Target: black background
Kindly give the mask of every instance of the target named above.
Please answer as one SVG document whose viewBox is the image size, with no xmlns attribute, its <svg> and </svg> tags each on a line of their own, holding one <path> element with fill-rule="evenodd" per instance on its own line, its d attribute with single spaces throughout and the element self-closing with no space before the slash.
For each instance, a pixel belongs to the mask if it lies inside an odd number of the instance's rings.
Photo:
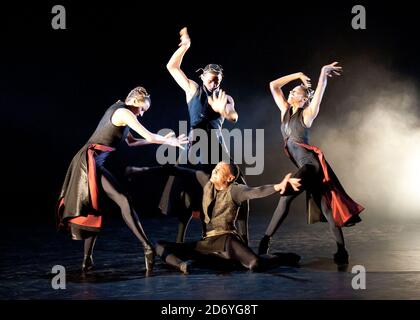
<svg viewBox="0 0 420 320">
<path fill-rule="evenodd" d="M 345 76 L 329 85 L 323 106 L 325 123 L 344 116 L 349 110 L 338 110 L 336 101 L 347 94 L 355 83 L 363 83 L 374 91 L 381 82 L 367 82 L 368 69 L 364 67 L 364 61 L 373 61 L 394 73 L 418 80 L 420 73 L 417 48 L 417 12 L 409 2 L 320 2 L 256 2 L 252 4 L 217 2 L 178 3 L 150 2 L 124 3 L 120 1 L 112 3 L 102 2 L 97 4 L 48 2 L 41 4 L 25 4 L 3 7 L 0 31 L 0 87 L 3 187 L 2 196 L 3 218 L 19 221 L 24 218 L 53 222 L 55 202 L 69 162 L 93 131 L 105 109 L 118 99 L 123 99 L 133 86 L 144 85 L 152 95 L 152 108 L 140 121 L 152 132 L 166 127 L 177 131 L 178 121 L 188 119 L 183 93 L 164 67 L 178 44 L 180 28 L 187 25 L 193 43 L 183 62 L 183 69 L 191 79 L 198 80 L 195 70 L 209 63 L 219 63 L 225 68 L 225 78 L 222 85 L 235 99 L 240 118 L 237 128 L 265 128 L 265 169 L 262 175 L 248 177 L 248 183 L 254 185 L 278 179 L 293 168 L 282 152 L 279 124 L 279 114 L 270 96 L 267 83 L 281 75 L 299 71 L 307 73 L 315 85 L 322 65 L 338 60 L 345 68 Z M 156 213 L 157 200 L 165 179 L 157 178 L 138 185 L 134 192 L 139 210 L 145 213 Z M 154 165 L 155 145 L 132 150 L 124 146 L 116 157 L 122 164 Z M 364 4 L 367 11 L 367 30 L 353 30 L 351 26 L 351 8 L 356 4 Z M 51 7 L 56 4 L 64 4 L 67 14 L 67 30 L 53 30 L 51 26 Z M 271 210 L 275 203 L 258 202 L 257 208 Z"/>
</svg>

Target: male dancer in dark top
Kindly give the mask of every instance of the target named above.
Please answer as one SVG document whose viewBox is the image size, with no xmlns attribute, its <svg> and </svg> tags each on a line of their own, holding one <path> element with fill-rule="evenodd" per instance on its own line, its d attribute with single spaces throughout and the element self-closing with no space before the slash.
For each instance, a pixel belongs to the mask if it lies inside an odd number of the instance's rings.
<svg viewBox="0 0 420 320">
<path fill-rule="evenodd" d="M 253 271 L 261 270 L 285 258 L 285 256 L 260 257 L 253 252 L 238 232 L 236 225 L 238 212 L 242 203 L 251 199 L 262 198 L 278 192 L 283 195 L 292 194 L 299 191 L 300 179 L 290 178 L 291 174 L 286 175 L 282 182 L 278 184 L 265 185 L 258 187 L 251 187 L 234 182 L 239 174 L 238 166 L 220 161 L 212 171 L 211 177 L 203 171 L 192 170 L 187 168 L 166 166 L 162 167 L 140 168 L 130 167 L 129 172 L 131 176 L 144 172 L 162 171 L 168 174 L 180 175 L 197 181 L 203 189 L 202 208 L 203 206 L 202 219 L 205 224 L 205 231 L 203 237 L 200 241 L 184 243 L 159 242 L 156 248 L 156 253 L 167 263 L 177 268 L 183 272 L 188 274 L 188 263 L 179 258 L 190 259 L 198 254 L 216 256 L 228 260 L 240 263 L 243 267 Z M 290 263 L 296 264 L 300 260 L 298 256 L 291 254 L 286 257 Z"/>
<path fill-rule="evenodd" d="M 119 206 L 123 218 L 127 225 L 142 244 L 145 254 L 146 269 L 151 270 L 153 266 L 154 252 L 152 246 L 145 233 L 128 197 L 116 181 L 114 176 L 108 171 L 106 159 L 110 153 L 118 146 L 120 142 L 125 140 L 129 146 L 139 146 L 152 143 L 157 144 L 166 144 L 179 147 L 187 143 L 186 136 L 181 136 L 177 138 L 173 137 L 173 133 L 163 136 L 149 132 L 138 120 L 137 116 L 141 116 L 150 108 L 151 100 L 145 89 L 141 87 L 137 87 L 130 92 L 124 102 L 118 101 L 106 110 L 95 131 L 88 141 L 74 157 L 68 169 L 59 198 L 57 208 L 57 213 L 59 228 L 69 230 L 73 240 L 84 240 L 84 258 L 82 266 L 83 272 L 91 269 L 93 265 L 92 254 L 97 235 L 101 228 L 102 220 L 103 197 L 109 198 Z M 130 128 L 146 139 L 135 139 L 129 131 Z"/>
<path fill-rule="evenodd" d="M 181 157 L 188 157 L 187 167 L 202 170 L 208 173 L 214 168 L 218 161 L 230 159 L 221 131 L 224 119 L 235 123 L 238 119 L 238 114 L 235 110 L 233 98 L 225 93 L 220 87 L 223 76 L 223 70 L 221 66 L 216 64 L 210 64 L 203 68 L 200 77 L 202 84 L 198 84 L 187 77 L 181 68 L 182 59 L 190 47 L 191 41 L 186 28 L 183 28 L 180 33 L 181 39 L 178 50 L 175 51 L 167 65 L 168 70 L 177 83 L 185 92 L 189 115 L 190 127 L 189 139 L 190 143 L 189 147 Z M 164 191 L 160 205 L 162 212 L 166 214 L 176 214 L 180 219 L 180 225 L 177 242 L 182 242 L 192 211 L 201 211 L 201 194 L 190 194 L 183 188 L 184 184 L 179 177 L 170 177 Z M 201 152 L 198 159 L 199 165 L 192 165 L 190 161 L 193 155 L 190 151 L 192 146 L 198 142 L 197 129 L 203 129 L 208 135 L 207 160 Z M 249 204 L 246 200 L 241 206 L 238 216 L 238 231 L 246 243 L 248 238 L 248 225 Z M 215 147 L 219 150 L 219 156 L 216 163 L 211 163 L 212 156 L 214 158 Z M 242 174 L 239 172 L 238 183 L 246 184 Z M 218 143 L 218 146 L 211 146 L 212 135 Z"/>
</svg>

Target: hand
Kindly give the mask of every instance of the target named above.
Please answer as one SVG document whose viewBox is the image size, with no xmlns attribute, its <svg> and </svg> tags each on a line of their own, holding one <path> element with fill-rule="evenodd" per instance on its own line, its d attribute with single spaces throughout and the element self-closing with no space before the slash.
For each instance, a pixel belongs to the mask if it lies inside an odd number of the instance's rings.
<svg viewBox="0 0 420 320">
<path fill-rule="evenodd" d="M 172 131 L 170 132 L 163 137 L 167 139 L 172 137 L 175 136 L 175 133 Z"/>
<path fill-rule="evenodd" d="M 281 195 L 282 194 L 286 191 L 287 185 L 288 182 L 290 184 L 294 191 L 299 191 L 299 187 L 301 186 L 300 181 L 302 179 L 295 178 L 291 178 L 291 172 L 284 177 L 284 178 L 281 183 L 276 185 L 276 191 L 279 191 Z"/>
<path fill-rule="evenodd" d="M 182 146 L 189 142 L 187 137 L 185 134 L 181 134 L 181 135 L 177 137 L 173 136 L 176 134 L 174 132 L 170 132 L 164 136 L 165 140 L 165 144 L 181 148 L 182 150 L 186 149 Z"/>
<path fill-rule="evenodd" d="M 340 76 L 342 71 L 342 67 L 338 65 L 338 62 L 334 62 L 334 63 L 327 65 L 323 66 L 321 73 L 325 75 L 325 76 L 332 77 L 335 75 Z"/>
<path fill-rule="evenodd" d="M 299 77 L 303 84 L 306 88 L 310 88 L 311 86 L 311 79 L 304 74 L 305 73 L 300 73 L 300 77 Z"/>
<path fill-rule="evenodd" d="M 224 111 L 228 100 L 226 93 L 222 90 L 220 90 L 218 95 L 217 97 L 216 92 L 213 92 L 213 95 L 208 97 L 208 101 L 213 110 L 218 113 L 223 114 Z"/>
<path fill-rule="evenodd" d="M 185 26 L 180 32 L 180 42 L 179 46 L 184 46 L 188 48 L 189 48 L 191 44 L 191 40 L 188 34 L 187 29 Z"/>
</svg>

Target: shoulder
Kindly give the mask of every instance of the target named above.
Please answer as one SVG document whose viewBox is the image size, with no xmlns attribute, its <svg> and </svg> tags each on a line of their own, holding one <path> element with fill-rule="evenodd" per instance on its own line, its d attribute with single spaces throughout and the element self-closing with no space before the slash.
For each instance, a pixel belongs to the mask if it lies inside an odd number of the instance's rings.
<svg viewBox="0 0 420 320">
<path fill-rule="evenodd" d="M 115 109 L 111 116 L 111 121 L 114 125 L 119 126 L 123 126 L 127 124 L 127 119 L 132 119 L 130 118 L 136 117 L 131 111 L 124 107 L 120 107 Z"/>
<path fill-rule="evenodd" d="M 193 95 L 199 90 L 200 86 L 198 83 L 193 80 L 189 79 L 189 89 L 190 89 L 189 91 L 190 95 Z"/>
<path fill-rule="evenodd" d="M 201 88 L 195 81 L 191 80 L 189 80 L 190 84 L 190 90 L 185 92 L 186 93 L 187 101 L 191 100 L 193 97 L 198 96 L 201 92 Z"/>
<path fill-rule="evenodd" d="M 281 111 L 281 120 L 282 122 L 288 118 L 289 116 L 290 110 L 290 106 L 287 102 L 286 107 L 286 109 L 282 110 Z"/>
<path fill-rule="evenodd" d="M 190 84 L 193 88 L 198 89 L 200 87 L 198 83 L 193 80 L 189 79 Z"/>
<path fill-rule="evenodd" d="M 116 101 L 116 102 L 112 104 L 109 108 L 118 108 L 125 107 L 126 105 L 123 101 L 119 100 Z"/>
<path fill-rule="evenodd" d="M 119 100 L 117 101 L 109 107 L 108 106 L 107 112 L 111 112 L 111 114 L 114 114 L 117 110 L 122 109 L 126 109 L 126 105 L 123 101 Z"/>
<path fill-rule="evenodd" d="M 124 106 L 126 105 L 118 106 L 117 106 L 114 111 L 114 116 L 115 114 L 126 115 L 134 115 L 129 109 Z"/>
<path fill-rule="evenodd" d="M 213 183 L 209 180 L 204 187 L 205 190 L 210 189 L 213 185 Z"/>
<path fill-rule="evenodd" d="M 237 192 L 243 189 L 244 185 L 240 184 L 236 183 L 238 182 L 233 182 L 229 187 L 230 191 L 233 192 Z"/>
</svg>

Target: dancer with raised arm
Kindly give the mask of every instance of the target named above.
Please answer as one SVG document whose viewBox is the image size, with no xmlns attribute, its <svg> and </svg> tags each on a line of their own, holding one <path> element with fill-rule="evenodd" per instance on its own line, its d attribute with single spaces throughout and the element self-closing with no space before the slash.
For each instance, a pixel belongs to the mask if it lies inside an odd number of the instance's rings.
<svg viewBox="0 0 420 320">
<path fill-rule="evenodd" d="M 187 157 L 186 166 L 210 173 L 218 161 L 230 159 L 221 130 L 225 119 L 235 123 L 238 119 L 233 98 L 220 88 L 223 77 L 223 70 L 221 66 L 216 64 L 211 64 L 199 69 L 201 85 L 188 78 L 181 68 L 181 64 L 184 56 L 191 46 L 191 40 L 185 27 L 180 32 L 180 42 L 179 47 L 172 56 L 167 64 L 167 68 L 173 78 L 184 91 L 188 108 L 190 124 L 189 142 L 189 149 L 180 157 Z M 191 217 L 192 211 L 201 211 L 201 195 L 191 195 L 184 191 L 182 181 L 176 177 L 170 177 L 166 186 L 160 203 L 160 207 L 163 213 L 177 215 L 180 220 L 177 242 L 183 242 L 186 228 Z M 246 242 L 248 241 L 248 224 L 249 204 L 246 200 L 242 205 L 238 217 L 238 226 L 239 232 Z M 206 133 L 208 138 L 207 153 L 200 149 L 200 154 L 195 159 L 199 164 L 191 164 L 191 158 L 195 156 L 190 151 L 199 140 L 198 131 Z M 246 184 L 241 172 L 237 183 Z M 211 161 L 217 151 L 219 155 L 214 163 Z M 216 146 L 211 144 L 211 140 L 218 141 Z"/>
<path fill-rule="evenodd" d="M 317 87 L 314 93 L 310 88 L 310 79 L 301 72 L 285 76 L 271 82 L 270 89 L 274 99 L 281 112 L 281 129 L 284 140 L 286 153 L 291 160 L 298 168 L 297 172 L 292 176 L 301 179 L 302 189 L 294 194 L 286 197 L 281 197 L 279 202 L 259 247 L 259 254 L 268 253 L 270 239 L 285 219 L 288 214 L 291 202 L 303 190 L 307 190 L 308 200 L 308 223 L 327 220 L 337 245 L 337 251 L 334 255 L 334 262 L 339 265 L 348 263 L 348 253 L 345 247 L 344 237 L 341 227 L 352 225 L 360 221 L 359 214 L 364 208 L 349 197 L 329 165 L 320 149 L 310 144 L 308 140 L 309 129 L 318 115 L 321 103 L 327 84 L 328 78 L 341 73 L 342 69 L 337 62 L 322 67 Z M 281 88 L 290 82 L 298 79 L 303 83 L 291 89 L 287 101 Z"/>
</svg>

